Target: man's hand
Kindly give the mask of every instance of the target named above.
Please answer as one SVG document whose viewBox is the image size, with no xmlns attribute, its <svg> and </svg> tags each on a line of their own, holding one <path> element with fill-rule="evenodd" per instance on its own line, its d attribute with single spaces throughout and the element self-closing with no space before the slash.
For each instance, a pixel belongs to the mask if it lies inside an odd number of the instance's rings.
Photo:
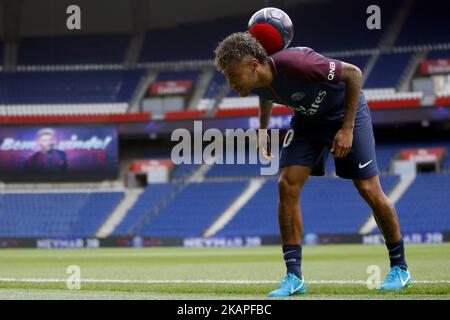
<svg viewBox="0 0 450 320">
<path fill-rule="evenodd" d="M 270 145 L 270 137 L 267 132 L 267 129 L 259 129 L 258 132 L 258 149 L 261 156 L 266 160 L 271 160 L 273 159 L 273 155 L 271 154 Z"/>
<path fill-rule="evenodd" d="M 333 154 L 335 158 L 342 158 L 346 156 L 350 151 L 352 146 L 353 136 L 353 129 L 347 128 L 342 128 L 336 133 L 332 146 L 331 151 Z"/>
</svg>

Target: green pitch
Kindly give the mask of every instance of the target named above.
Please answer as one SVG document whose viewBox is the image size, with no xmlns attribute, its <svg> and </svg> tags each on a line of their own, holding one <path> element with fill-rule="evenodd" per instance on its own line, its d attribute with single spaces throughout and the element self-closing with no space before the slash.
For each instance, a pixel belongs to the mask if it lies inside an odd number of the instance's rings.
<svg viewBox="0 0 450 320">
<path fill-rule="evenodd" d="M 279 247 L 266 247 L 203 249 L 171 248 L 55 250 L 21 249 L 0 249 L 0 299 L 209 299 L 268 299 L 266 293 L 277 286 L 285 271 Z M 382 292 L 367 288 L 366 280 L 373 274 L 366 273 L 369 266 L 377 265 L 381 268 L 381 281 L 388 271 L 387 253 L 384 246 L 344 245 L 303 246 L 303 272 L 309 283 L 309 293 L 295 296 L 288 299 L 450 299 L 450 243 L 431 245 L 406 245 L 406 254 L 413 280 L 412 286 L 399 292 Z M 75 285 L 73 274 L 67 274 L 67 268 L 71 265 L 79 266 L 81 281 L 79 290 L 68 290 L 67 283 Z"/>
</svg>

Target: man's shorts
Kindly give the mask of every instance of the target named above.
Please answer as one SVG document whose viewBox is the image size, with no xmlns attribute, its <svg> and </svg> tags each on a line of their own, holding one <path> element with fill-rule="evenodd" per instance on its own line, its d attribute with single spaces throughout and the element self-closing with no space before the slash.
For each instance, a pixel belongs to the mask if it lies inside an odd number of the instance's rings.
<svg viewBox="0 0 450 320">
<path fill-rule="evenodd" d="M 311 175 L 320 176 L 325 174 L 325 166 L 335 135 L 342 125 L 341 123 L 329 124 L 314 124 L 303 122 L 299 119 L 295 119 L 295 114 L 291 123 L 291 128 L 287 133 L 284 140 L 280 158 L 280 168 L 292 165 L 300 165 L 312 168 Z M 363 119 L 358 119 L 355 123 L 353 134 L 353 141 L 351 150 L 347 156 L 343 158 L 335 158 L 336 175 L 346 179 L 363 179 L 378 175 L 378 171 L 375 150 L 375 141 L 370 116 Z"/>
</svg>

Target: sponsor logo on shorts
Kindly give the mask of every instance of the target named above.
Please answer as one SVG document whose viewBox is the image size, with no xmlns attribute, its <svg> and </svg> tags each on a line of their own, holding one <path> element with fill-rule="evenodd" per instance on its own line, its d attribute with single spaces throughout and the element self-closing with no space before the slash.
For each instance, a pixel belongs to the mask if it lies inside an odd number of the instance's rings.
<svg viewBox="0 0 450 320">
<path fill-rule="evenodd" d="M 359 163 L 359 169 L 362 169 L 369 165 L 373 160 L 371 160 L 363 164 Z"/>
</svg>

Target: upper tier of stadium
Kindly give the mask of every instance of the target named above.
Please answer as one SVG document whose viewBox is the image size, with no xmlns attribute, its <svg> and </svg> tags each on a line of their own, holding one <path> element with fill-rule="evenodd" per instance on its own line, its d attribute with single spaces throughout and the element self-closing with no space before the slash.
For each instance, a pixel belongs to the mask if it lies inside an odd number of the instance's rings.
<svg viewBox="0 0 450 320">
<path fill-rule="evenodd" d="M 249 14 L 241 11 L 212 14 L 213 18 L 169 23 L 152 26 L 151 19 L 137 30 L 100 32 L 98 28 L 86 31 L 59 34 L 33 34 L 29 23 L 24 25 L 25 34 L 18 33 L 16 39 L 0 38 L 0 87 L 0 115 L 9 117 L 28 115 L 109 114 L 143 111 L 150 111 L 155 119 L 191 118 L 207 116 L 241 116 L 257 114 L 257 97 L 241 98 L 228 88 L 224 77 L 215 70 L 213 62 L 215 47 L 219 41 L 232 32 L 245 30 Z M 422 60 L 450 58 L 450 37 L 447 14 L 450 4 L 435 0 L 393 1 L 384 0 L 377 3 L 381 11 L 381 29 L 371 29 L 367 27 L 369 1 L 350 0 L 345 4 L 353 10 L 342 10 L 342 3 L 337 1 L 305 2 L 294 2 L 284 9 L 294 21 L 295 33 L 291 46 L 308 46 L 325 55 L 354 64 L 364 72 L 363 86 L 371 108 L 391 108 L 450 105 L 450 88 L 446 87 L 432 93 L 415 90 L 410 82 Z M 144 110 L 139 105 L 145 95 L 150 84 L 160 80 L 167 81 L 187 80 L 193 83 L 192 92 L 186 97 L 182 107 Z M 24 12 L 32 9 L 30 4 L 24 4 Z M 82 103 L 89 107 L 71 107 Z M 289 109 L 280 109 L 282 113 L 290 113 Z M 163 21 L 162 16 L 153 20 Z"/>
</svg>

